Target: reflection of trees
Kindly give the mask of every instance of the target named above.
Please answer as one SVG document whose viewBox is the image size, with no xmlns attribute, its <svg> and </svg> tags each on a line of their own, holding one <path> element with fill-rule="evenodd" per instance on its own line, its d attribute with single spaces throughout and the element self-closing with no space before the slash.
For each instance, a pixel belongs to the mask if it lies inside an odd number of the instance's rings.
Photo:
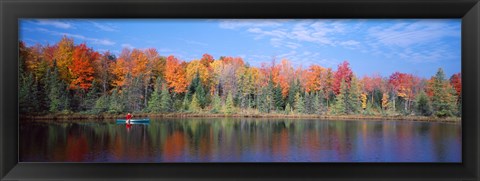
<svg viewBox="0 0 480 181">
<path fill-rule="evenodd" d="M 81 135 L 69 134 L 67 138 L 66 151 L 66 161 L 77 162 L 83 161 L 86 159 L 87 153 L 89 149 L 85 135 L 79 134 Z"/>
<path fill-rule="evenodd" d="M 174 133 L 168 136 L 163 147 L 164 149 L 163 155 L 164 161 L 170 162 L 175 161 L 180 161 L 182 160 L 181 156 L 184 154 L 185 150 L 185 143 L 186 139 L 183 132 L 179 131 L 175 131 Z"/>
<path fill-rule="evenodd" d="M 20 140 L 20 150 L 21 160 L 36 161 L 110 161 L 133 162 L 147 162 L 166 161 L 170 162 L 195 161 L 348 161 L 354 158 L 374 161 L 379 158 L 392 161 L 417 158 L 419 153 L 429 153 L 424 159 L 442 160 L 455 158 L 456 150 L 447 146 L 461 144 L 461 133 L 460 126 L 449 126 L 444 124 L 391 122 L 294 120 L 269 119 L 229 118 L 189 118 L 187 119 L 172 119 L 152 120 L 149 125 L 133 125 L 128 133 L 125 125 L 81 123 L 43 124 L 39 123 L 21 127 Z"/>
</svg>

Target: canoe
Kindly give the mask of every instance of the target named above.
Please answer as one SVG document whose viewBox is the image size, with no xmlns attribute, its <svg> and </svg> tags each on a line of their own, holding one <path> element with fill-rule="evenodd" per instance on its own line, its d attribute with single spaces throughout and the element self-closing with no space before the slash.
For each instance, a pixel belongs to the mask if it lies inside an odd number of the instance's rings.
<svg viewBox="0 0 480 181">
<path fill-rule="evenodd" d="M 140 119 L 130 119 L 130 122 L 148 122 L 151 120 L 148 118 L 144 118 Z M 116 122 L 126 122 L 126 119 L 117 119 Z"/>
</svg>

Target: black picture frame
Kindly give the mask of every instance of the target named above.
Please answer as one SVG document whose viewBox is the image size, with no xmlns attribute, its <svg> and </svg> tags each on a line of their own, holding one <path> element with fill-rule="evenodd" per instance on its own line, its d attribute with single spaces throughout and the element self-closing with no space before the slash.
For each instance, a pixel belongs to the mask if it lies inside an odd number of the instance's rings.
<svg viewBox="0 0 480 181">
<path fill-rule="evenodd" d="M 151 1 L 117 0 L 109 1 L 79 0 L 41 0 L 37 1 L 25 0 L 0 0 L 1 33 L 0 38 L 0 71 L 0 128 L 1 132 L 0 147 L 0 179 L 5 180 L 213 180 L 298 180 L 302 179 L 315 180 L 470 180 L 479 180 L 479 147 L 479 108 L 480 98 L 479 94 L 480 46 L 480 4 L 478 0 L 302 0 L 298 1 L 262 0 L 182 0 L 178 1 L 170 0 Z M 122 163 L 18 163 L 18 108 L 17 104 L 18 30 L 18 18 L 462 18 L 462 74 L 463 79 L 462 142 L 462 163 L 160 163 L 132 164 Z"/>
</svg>

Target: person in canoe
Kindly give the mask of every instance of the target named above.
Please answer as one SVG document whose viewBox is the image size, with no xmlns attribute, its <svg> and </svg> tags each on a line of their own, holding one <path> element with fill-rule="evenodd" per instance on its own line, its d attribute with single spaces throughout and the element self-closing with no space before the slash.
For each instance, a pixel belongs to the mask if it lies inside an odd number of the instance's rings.
<svg viewBox="0 0 480 181">
<path fill-rule="evenodd" d="M 131 117 L 132 119 L 132 114 L 130 113 L 128 113 L 126 117 L 126 122 L 129 123 L 130 123 Z"/>
</svg>

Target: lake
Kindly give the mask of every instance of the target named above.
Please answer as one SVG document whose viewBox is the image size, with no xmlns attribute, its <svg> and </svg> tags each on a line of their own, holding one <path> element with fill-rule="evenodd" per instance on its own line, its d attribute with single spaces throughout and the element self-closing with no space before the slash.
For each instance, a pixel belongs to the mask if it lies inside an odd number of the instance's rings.
<svg viewBox="0 0 480 181">
<path fill-rule="evenodd" d="M 135 124 L 128 126 L 124 124 L 118 124 L 113 121 L 105 121 L 101 123 L 90 121 L 76 121 L 72 123 L 44 122 L 22 122 L 19 126 L 19 162 L 461 162 L 461 150 L 462 144 L 461 124 L 406 121 L 369 121 L 365 120 L 349 121 L 308 119 L 248 118 L 158 118 L 152 120 L 147 124 Z"/>
</svg>

